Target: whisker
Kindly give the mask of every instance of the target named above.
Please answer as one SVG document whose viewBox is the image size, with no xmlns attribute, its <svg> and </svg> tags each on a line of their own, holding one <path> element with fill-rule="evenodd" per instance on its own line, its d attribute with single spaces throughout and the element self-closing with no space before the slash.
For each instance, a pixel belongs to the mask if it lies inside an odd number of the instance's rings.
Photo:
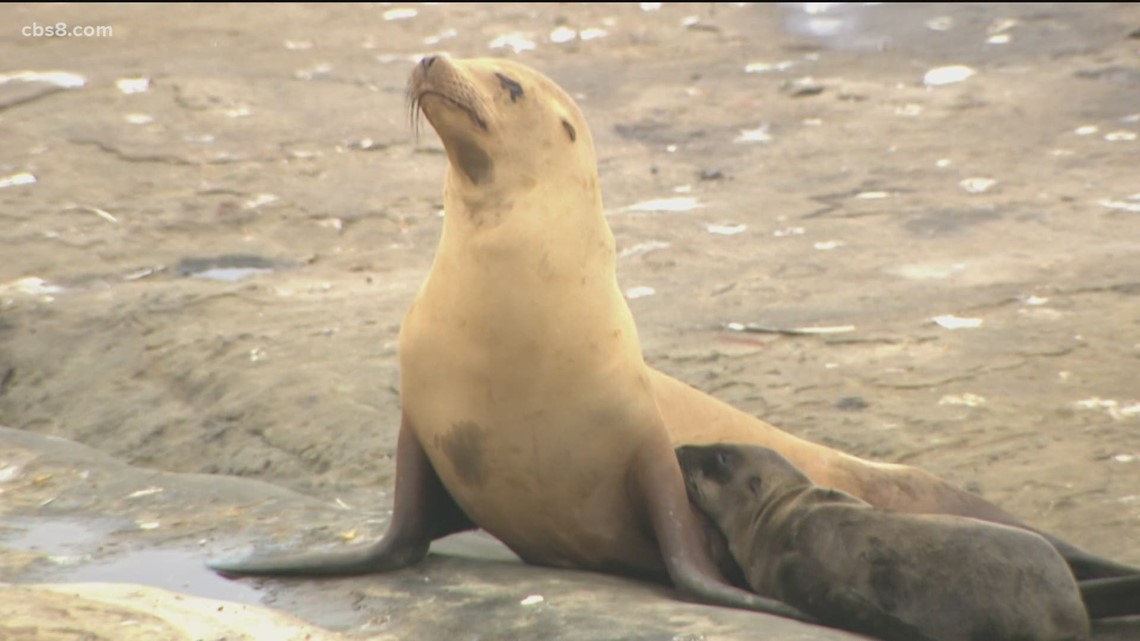
<svg viewBox="0 0 1140 641">
<path fill-rule="evenodd" d="M 420 135 L 420 96 L 416 95 L 414 88 L 413 83 L 409 81 L 406 92 L 406 102 L 408 109 L 409 124 L 413 132 L 415 143 L 418 144 Z"/>
</svg>

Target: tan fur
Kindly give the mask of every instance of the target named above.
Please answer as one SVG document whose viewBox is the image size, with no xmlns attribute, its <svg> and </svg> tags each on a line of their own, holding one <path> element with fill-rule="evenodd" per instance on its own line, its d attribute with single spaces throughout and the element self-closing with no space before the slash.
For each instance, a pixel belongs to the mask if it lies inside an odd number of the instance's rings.
<svg viewBox="0 0 1140 641">
<path fill-rule="evenodd" d="M 652 397 L 631 314 L 616 284 L 613 237 L 602 215 L 590 130 L 570 98 L 553 83 L 521 66 L 499 60 L 439 61 L 433 67 L 429 85 L 442 76 L 448 85 L 482 93 L 481 101 L 503 103 L 482 111 L 489 131 L 479 131 L 468 114 L 430 96 L 422 100 L 423 109 L 441 136 L 474 136 L 495 160 L 493 189 L 478 187 L 453 164 L 446 181 L 444 232 L 429 276 L 405 319 L 400 336 L 401 387 L 405 410 L 444 485 L 468 515 L 530 562 L 585 567 L 627 563 L 641 570 L 659 567 L 654 547 L 637 523 L 638 508 L 623 491 L 625 471 L 643 441 L 664 433 L 663 422 Z M 526 88 L 525 104 L 512 104 L 499 89 L 495 71 L 518 79 Z M 464 446 L 477 452 L 460 453 L 446 444 L 464 429 L 476 433 Z M 485 470 L 478 480 L 460 470 L 474 465 L 454 460 L 462 455 L 478 457 Z M 559 118 L 567 118 L 577 131 L 571 145 Z"/>
<path fill-rule="evenodd" d="M 962 493 L 912 468 L 872 463 L 790 435 L 645 365 L 633 318 L 616 281 L 614 242 L 601 205 L 592 137 L 583 116 L 565 91 L 537 72 L 509 60 L 440 60 L 418 67 L 412 81 L 413 98 L 446 143 L 450 164 L 445 187 L 445 220 L 441 241 L 429 276 L 406 317 L 399 340 L 404 411 L 446 488 L 472 519 L 532 562 L 594 568 L 620 564 L 643 570 L 661 567 L 654 544 L 646 537 L 639 506 L 630 501 L 626 473 L 638 452 L 665 437 L 675 444 L 727 441 L 758 444 L 777 449 L 818 483 L 846 490 L 881 506 L 914 511 L 972 512 L 970 504 L 957 505 Z M 497 73 L 518 82 L 526 94 L 512 101 Z M 576 131 L 576 141 L 570 142 L 563 120 Z"/>
</svg>

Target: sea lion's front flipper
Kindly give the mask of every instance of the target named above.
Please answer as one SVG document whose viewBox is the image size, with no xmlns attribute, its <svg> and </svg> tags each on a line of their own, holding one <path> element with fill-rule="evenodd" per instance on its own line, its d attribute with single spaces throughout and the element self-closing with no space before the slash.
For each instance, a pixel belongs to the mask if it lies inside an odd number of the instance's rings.
<svg viewBox="0 0 1140 641">
<path fill-rule="evenodd" d="M 1091 619 L 1131 616 L 1140 614 L 1140 573 L 1129 576 L 1084 580 L 1078 583 L 1082 599 Z"/>
<path fill-rule="evenodd" d="M 445 489 L 405 417 L 402 421 L 397 445 L 395 493 L 392 519 L 386 534 L 377 543 L 322 551 L 281 553 L 263 552 L 236 559 L 219 559 L 208 562 L 208 567 L 223 574 L 238 575 L 347 575 L 386 572 L 415 564 L 426 555 L 432 541 L 453 533 L 476 528 Z"/>
<path fill-rule="evenodd" d="M 710 554 L 700 518 L 688 499 L 680 466 L 663 428 L 634 460 L 631 477 L 633 497 L 636 505 L 644 506 L 658 543 L 669 576 L 681 597 L 699 603 L 750 610 L 812 623 L 816 620 L 797 609 L 779 601 L 761 596 L 733 586 L 724 578 Z"/>
</svg>

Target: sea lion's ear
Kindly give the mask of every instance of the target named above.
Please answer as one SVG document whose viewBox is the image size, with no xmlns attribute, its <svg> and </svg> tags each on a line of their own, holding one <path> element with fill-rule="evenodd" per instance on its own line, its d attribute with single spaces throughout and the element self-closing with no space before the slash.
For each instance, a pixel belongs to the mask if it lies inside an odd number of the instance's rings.
<svg viewBox="0 0 1140 641">
<path fill-rule="evenodd" d="M 566 119 L 562 119 L 562 124 L 572 142 L 576 141 L 576 130 Z"/>
</svg>

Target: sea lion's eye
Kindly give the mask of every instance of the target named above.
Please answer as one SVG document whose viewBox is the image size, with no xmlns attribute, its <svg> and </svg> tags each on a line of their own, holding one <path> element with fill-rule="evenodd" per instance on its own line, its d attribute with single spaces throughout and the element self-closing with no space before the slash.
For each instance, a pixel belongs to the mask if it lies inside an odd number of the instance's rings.
<svg viewBox="0 0 1140 641">
<path fill-rule="evenodd" d="M 725 467 L 729 466 L 729 458 L 727 452 L 723 450 L 721 450 L 716 453 L 716 461 L 718 466 Z"/>
<path fill-rule="evenodd" d="M 567 120 L 563 119 L 562 124 L 572 142 L 576 141 L 576 130 Z"/>
<path fill-rule="evenodd" d="M 496 72 L 495 74 L 499 79 L 502 88 L 508 90 L 512 103 L 516 102 L 518 98 L 524 96 L 524 92 L 520 84 L 514 80 L 500 73 Z"/>
<path fill-rule="evenodd" d="M 708 476 L 720 483 L 726 483 L 732 478 L 732 456 L 726 449 L 717 449 L 712 459 L 712 469 L 707 472 Z"/>
<path fill-rule="evenodd" d="M 749 481 L 749 487 L 753 493 L 759 495 L 761 491 L 762 487 L 762 481 L 760 477 L 752 477 Z"/>
</svg>

